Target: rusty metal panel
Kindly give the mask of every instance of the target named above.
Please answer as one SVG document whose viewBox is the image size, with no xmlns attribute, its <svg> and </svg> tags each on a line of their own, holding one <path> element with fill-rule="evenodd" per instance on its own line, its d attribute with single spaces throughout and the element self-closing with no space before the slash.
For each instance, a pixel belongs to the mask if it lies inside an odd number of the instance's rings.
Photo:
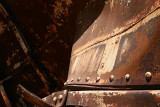
<svg viewBox="0 0 160 107">
<path fill-rule="evenodd" d="M 95 90 L 91 91 L 72 91 L 68 93 L 67 103 L 66 105 L 82 106 L 91 107 L 159 107 L 160 105 L 160 91 L 158 90 L 133 90 L 129 91 L 127 90 L 118 91 L 120 90 L 110 91 L 104 91 Z"/>
<path fill-rule="evenodd" d="M 101 13 L 97 19 L 91 24 L 76 42 L 73 46 L 72 53 L 72 55 L 74 55 L 90 46 L 91 46 L 104 40 L 108 39 L 125 31 L 134 25 L 145 17 L 156 8 L 159 6 L 160 2 L 159 0 L 109 0 L 105 2 L 105 5 Z"/>
<path fill-rule="evenodd" d="M 160 38 L 159 34 L 160 24 L 160 17 L 159 0 L 153 1 L 154 5 L 146 0 L 145 1 L 147 6 L 145 7 L 151 9 L 149 13 L 144 13 L 147 15 L 143 15 L 143 18 L 139 18 L 142 20 L 135 19 L 136 23 L 133 24 L 128 28 L 124 31 L 115 35 L 111 35 L 110 37 L 104 36 L 108 33 L 105 32 L 101 35 L 92 36 L 86 33 L 82 34 L 82 38 L 86 38 L 86 34 L 90 37 L 92 37 L 91 42 L 89 40 L 86 45 L 81 42 L 84 48 L 82 50 L 81 46 L 74 51 L 74 45 L 73 48 L 70 67 L 69 74 L 67 82 L 68 86 L 73 85 L 84 85 L 101 86 L 122 87 L 126 88 L 129 86 L 133 89 L 139 88 L 139 85 L 148 86 L 159 85 L 160 81 L 159 77 L 160 65 L 160 41 L 159 43 Z M 105 47 L 101 61 L 96 61 L 97 65 L 99 65 L 98 70 L 96 70 L 96 65 L 91 68 L 87 67 L 94 63 L 94 61 L 88 61 L 89 57 L 85 58 L 85 62 L 77 59 L 78 57 L 89 56 L 92 54 L 99 54 L 102 52 L 95 53 L 97 52 L 92 52 L 95 47 L 99 47 L 105 45 Z M 108 5 L 105 5 L 104 9 L 100 16 L 94 21 L 100 25 L 104 25 L 98 20 L 105 22 L 107 16 L 107 12 Z M 133 5 L 136 1 L 132 1 L 127 5 L 129 6 Z M 137 13 L 131 15 L 136 17 L 142 16 Z M 97 27 L 96 31 L 103 31 Z M 122 20 L 121 17 L 116 17 L 120 20 Z M 75 44 L 81 43 L 78 40 Z M 87 68 L 85 72 L 80 72 Z M 113 9 L 117 10 L 116 5 Z M 89 29 L 85 32 L 91 32 Z M 93 45 L 87 45 L 93 42 Z M 108 26 L 107 22 L 104 26 Z M 97 38 L 100 39 L 97 43 Z M 81 77 L 81 80 L 77 79 Z M 128 21 L 131 19 L 127 19 Z M 78 69 L 81 68 L 81 70 Z M 74 71 L 71 70 L 74 69 Z M 120 6 L 122 5 L 117 5 Z M 147 12 L 147 8 L 146 11 Z"/>
</svg>

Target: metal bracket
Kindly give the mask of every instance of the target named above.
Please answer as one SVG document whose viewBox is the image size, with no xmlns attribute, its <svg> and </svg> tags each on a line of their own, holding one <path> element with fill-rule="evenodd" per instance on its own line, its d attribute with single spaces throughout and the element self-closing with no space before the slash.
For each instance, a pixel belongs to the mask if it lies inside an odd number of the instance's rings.
<svg viewBox="0 0 160 107">
<path fill-rule="evenodd" d="M 48 96 L 42 99 L 44 101 L 49 104 L 53 106 L 60 107 L 64 106 L 66 102 L 68 91 L 66 90 L 61 91 L 55 92 Z"/>
<path fill-rule="evenodd" d="M 53 93 L 50 95 L 42 99 L 30 92 L 23 87 L 24 86 L 18 85 L 17 89 L 17 93 L 21 95 L 21 97 L 30 103 L 35 105 L 39 107 L 60 107 L 64 106 L 66 101 L 67 95 L 67 90 L 57 92 Z"/>
</svg>

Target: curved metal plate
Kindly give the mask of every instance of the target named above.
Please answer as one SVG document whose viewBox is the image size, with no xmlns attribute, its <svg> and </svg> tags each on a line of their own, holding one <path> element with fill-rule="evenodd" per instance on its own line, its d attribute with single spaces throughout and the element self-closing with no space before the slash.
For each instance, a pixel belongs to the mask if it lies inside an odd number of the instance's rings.
<svg viewBox="0 0 160 107">
<path fill-rule="evenodd" d="M 159 36 L 160 30 L 160 15 L 159 2 L 158 0 L 153 2 L 155 4 L 150 7 L 152 11 L 145 15 L 141 16 L 141 21 L 135 18 L 133 23 L 124 31 L 115 35 L 105 36 L 110 33 L 104 32 L 100 35 L 98 34 L 90 38 L 89 33 L 86 33 L 81 37 L 87 40 L 89 37 L 88 43 L 81 42 L 83 50 L 80 45 L 75 49 L 76 45 L 80 43 L 81 39 L 78 40 L 75 44 L 73 48 L 70 67 L 67 84 L 70 85 L 75 85 L 75 84 L 79 85 L 83 84 L 84 85 L 92 85 L 115 86 L 139 85 L 158 85 L 160 82 L 159 76 L 160 66 L 160 34 Z M 98 22 L 99 26 L 103 22 L 108 21 L 106 15 L 108 10 L 108 5 L 106 5 L 103 11 L 100 16 L 95 22 L 96 23 Z M 147 80 L 145 75 L 146 71 L 151 73 L 151 79 Z M 106 48 L 99 51 L 94 51 L 96 47 L 104 47 Z M 125 74 L 129 74 L 130 76 L 129 80 L 125 80 Z M 110 75 L 114 75 L 113 81 L 109 81 Z M 133 17 L 139 17 L 139 13 L 133 14 L 132 13 Z M 109 8 L 112 9 L 116 9 L 118 12 L 118 8 L 116 7 L 121 5 L 116 5 L 115 8 Z M 98 32 L 104 31 L 98 28 L 95 30 Z M 145 8 L 147 13 L 149 3 Z M 91 32 L 91 26 L 86 32 Z M 126 19 L 125 23 L 126 22 L 132 20 L 130 19 Z M 129 5 L 132 5 L 136 2 L 134 1 Z M 120 26 L 122 27 L 118 29 L 124 29 L 124 26 Z M 104 26 L 109 26 L 106 22 Z M 97 43 L 97 38 L 100 39 Z M 89 41 L 90 39 L 93 43 L 93 44 Z M 125 18 L 123 17 L 116 17 L 119 18 Z M 143 1 L 147 3 L 147 0 Z M 113 32 L 114 34 L 114 30 L 110 30 Z M 86 38 L 86 34 L 89 36 Z M 97 77 L 100 79 L 97 81 Z M 111 23 L 113 21 L 110 19 Z M 98 64 L 98 69 L 96 68 Z M 120 9 L 121 11 L 122 5 Z M 132 7 L 128 7 L 129 9 Z M 133 8 L 133 10 L 137 7 Z M 113 14 L 113 18 L 115 17 Z M 76 79 L 80 78 L 80 80 Z M 125 25 L 128 26 L 128 24 Z M 85 79 L 88 78 L 88 80 Z M 115 31 L 118 32 L 120 31 Z"/>
</svg>

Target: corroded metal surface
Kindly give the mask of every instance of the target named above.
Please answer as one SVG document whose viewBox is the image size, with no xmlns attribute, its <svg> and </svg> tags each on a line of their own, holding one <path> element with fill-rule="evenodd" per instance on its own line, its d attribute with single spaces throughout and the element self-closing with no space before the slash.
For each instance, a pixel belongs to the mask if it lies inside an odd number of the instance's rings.
<svg viewBox="0 0 160 107">
<path fill-rule="evenodd" d="M 112 1 L 107 1 L 101 14 L 95 21 L 86 31 L 76 43 L 74 44 L 72 52 L 70 67 L 67 84 L 69 86 L 74 85 L 79 86 L 83 85 L 96 86 L 120 87 L 127 88 L 127 86 L 135 86 L 133 88 L 139 88 L 140 85 L 147 86 L 159 85 L 160 81 L 159 77 L 160 67 L 160 38 L 159 34 L 160 24 L 160 11 L 159 7 L 160 1 L 156 0 L 151 1 L 147 0 L 137 1 L 138 0 L 127 2 L 129 1 L 121 1 L 117 0 Z M 101 79 L 97 82 L 96 80 L 98 76 Z M 150 76 L 145 74 L 149 71 Z M 81 80 L 77 81 L 78 78 L 81 78 Z M 141 3 L 145 4 L 142 7 Z M 90 79 L 86 81 L 87 77 Z M 100 48 L 104 46 L 104 49 Z M 110 80 L 112 76 L 112 81 Z"/>
<path fill-rule="evenodd" d="M 99 16 L 92 24 L 82 35 L 73 46 L 72 55 L 74 55 L 92 45 L 100 42 L 101 41 L 108 39 L 125 31 L 129 28 L 134 25 L 142 19 L 160 5 L 160 1 L 158 0 L 135 0 L 108 0 L 107 2 L 106 0 L 103 10 Z"/>
<path fill-rule="evenodd" d="M 160 105 L 160 91 L 158 90 L 135 90 L 129 91 L 125 90 L 121 91 L 115 90 L 117 91 L 100 91 L 96 90 L 98 91 L 72 91 L 68 93 L 67 104 L 68 105 L 80 106 L 95 107 L 159 107 Z"/>
</svg>

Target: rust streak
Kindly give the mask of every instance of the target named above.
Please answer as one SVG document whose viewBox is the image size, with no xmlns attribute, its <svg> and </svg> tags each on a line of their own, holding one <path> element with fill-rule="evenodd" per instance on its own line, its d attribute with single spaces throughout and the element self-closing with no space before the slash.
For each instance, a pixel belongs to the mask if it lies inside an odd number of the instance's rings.
<svg viewBox="0 0 160 107">
<path fill-rule="evenodd" d="M 93 44 L 92 42 L 88 45 L 87 43 L 87 46 L 83 47 L 85 46 L 83 46 L 72 52 L 72 57 L 74 57 L 74 56 L 82 51 L 86 50 L 86 49 L 91 47 L 95 45 L 110 39 L 114 37 L 122 34 L 126 32 L 133 27 L 139 23 L 146 18 L 148 18 L 146 17 L 150 15 L 160 8 L 160 5 L 154 9 L 150 12 L 134 23 L 133 23 L 123 30 L 113 35 L 109 36 L 109 37 L 102 40 L 98 40 L 96 41 L 95 39 Z M 158 14 L 159 16 L 159 13 Z"/>
</svg>

